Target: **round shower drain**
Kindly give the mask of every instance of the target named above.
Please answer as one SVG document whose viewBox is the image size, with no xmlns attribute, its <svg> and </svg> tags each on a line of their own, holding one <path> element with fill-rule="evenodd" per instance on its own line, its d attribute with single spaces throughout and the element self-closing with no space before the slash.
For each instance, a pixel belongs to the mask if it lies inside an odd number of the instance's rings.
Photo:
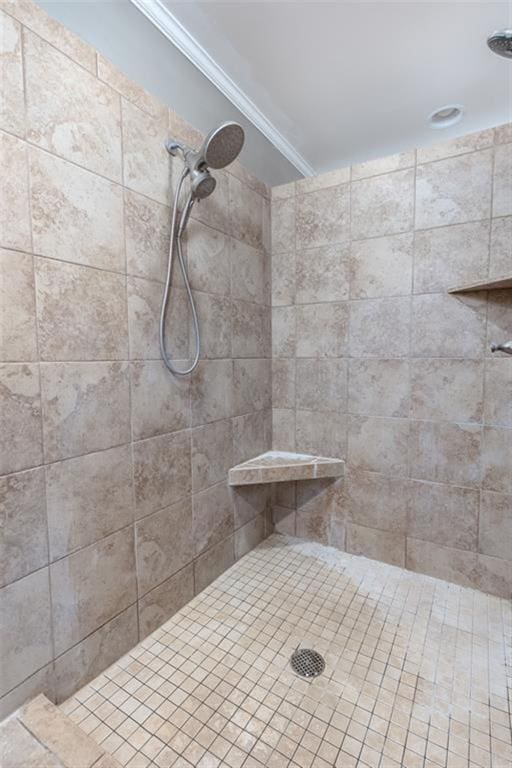
<svg viewBox="0 0 512 768">
<path fill-rule="evenodd" d="M 322 656 L 317 652 L 311 649 L 303 648 L 297 648 L 293 653 L 290 660 L 290 664 L 294 672 L 301 677 L 310 678 L 320 675 L 324 670 L 325 666 L 325 662 Z"/>
</svg>

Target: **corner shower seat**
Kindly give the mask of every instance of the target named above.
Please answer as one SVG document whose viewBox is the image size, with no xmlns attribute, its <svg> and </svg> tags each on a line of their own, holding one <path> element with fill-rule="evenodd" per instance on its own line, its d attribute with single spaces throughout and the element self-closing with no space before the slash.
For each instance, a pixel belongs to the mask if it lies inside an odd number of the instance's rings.
<svg viewBox="0 0 512 768">
<path fill-rule="evenodd" d="M 341 459 L 289 452 L 277 451 L 268 451 L 229 469 L 228 480 L 230 486 L 237 486 L 255 484 L 326 478 L 342 477 L 344 473 L 345 462 Z"/>
</svg>

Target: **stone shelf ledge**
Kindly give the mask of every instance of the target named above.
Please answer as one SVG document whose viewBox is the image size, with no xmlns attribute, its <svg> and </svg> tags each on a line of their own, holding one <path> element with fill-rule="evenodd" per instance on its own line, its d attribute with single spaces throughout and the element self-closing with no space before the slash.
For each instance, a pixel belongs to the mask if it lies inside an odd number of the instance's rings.
<svg viewBox="0 0 512 768">
<path fill-rule="evenodd" d="M 487 280 L 464 285 L 454 287 L 448 290 L 449 293 L 459 293 L 476 291 L 493 290 L 512 288 L 512 275 L 510 276 L 505 276 L 492 278 L 488 278 Z"/>
<path fill-rule="evenodd" d="M 344 473 L 345 462 L 341 459 L 281 451 L 268 451 L 233 467 L 229 470 L 228 481 L 230 486 L 236 486 L 312 479 L 341 477 Z"/>
</svg>

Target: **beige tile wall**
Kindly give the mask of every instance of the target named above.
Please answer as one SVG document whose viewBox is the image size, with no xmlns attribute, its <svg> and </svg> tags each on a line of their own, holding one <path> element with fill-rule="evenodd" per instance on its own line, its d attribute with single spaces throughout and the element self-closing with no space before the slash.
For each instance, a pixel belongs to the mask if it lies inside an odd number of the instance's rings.
<svg viewBox="0 0 512 768">
<path fill-rule="evenodd" d="M 195 376 L 177 380 L 162 366 L 158 344 L 158 315 L 168 248 L 169 198 L 179 166 L 172 166 L 162 143 L 169 134 L 194 143 L 202 137 L 175 114 L 116 71 L 111 64 L 29 2 L 1 1 L 0 6 L 0 433 L 0 611 L 1 621 L 0 718 L 28 696 L 42 690 L 60 701 L 134 645 L 264 537 L 269 491 L 264 487 L 232 493 L 225 482 L 228 468 L 235 463 L 270 447 L 271 413 L 269 202 L 267 189 L 235 162 L 227 172 L 215 172 L 219 185 L 213 197 L 195 206 L 186 249 L 203 332 L 203 355 Z M 169 316 L 169 349 L 182 360 L 189 354 L 189 320 L 183 284 L 177 276 Z"/>
<path fill-rule="evenodd" d="M 317 540 L 360 554 L 505 596 L 512 595 L 512 358 L 490 354 L 490 342 L 512 340 L 512 290 L 448 295 L 448 287 L 512 273 L 512 125 L 505 126 L 272 189 L 273 447 L 345 457 L 348 470 L 344 481 L 285 485 L 274 488 L 274 518 L 278 530 Z"/>
</svg>

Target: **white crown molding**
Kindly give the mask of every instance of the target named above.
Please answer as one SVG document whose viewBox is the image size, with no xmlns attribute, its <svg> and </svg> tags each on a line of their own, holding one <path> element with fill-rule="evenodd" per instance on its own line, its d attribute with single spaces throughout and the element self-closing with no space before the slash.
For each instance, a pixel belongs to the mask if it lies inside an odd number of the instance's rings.
<svg viewBox="0 0 512 768">
<path fill-rule="evenodd" d="M 276 148 L 279 152 L 305 176 L 315 176 L 316 172 L 294 147 L 259 109 L 245 93 L 229 76 L 171 12 L 160 0 L 130 0 L 192 63 L 193 63 Z"/>
</svg>

